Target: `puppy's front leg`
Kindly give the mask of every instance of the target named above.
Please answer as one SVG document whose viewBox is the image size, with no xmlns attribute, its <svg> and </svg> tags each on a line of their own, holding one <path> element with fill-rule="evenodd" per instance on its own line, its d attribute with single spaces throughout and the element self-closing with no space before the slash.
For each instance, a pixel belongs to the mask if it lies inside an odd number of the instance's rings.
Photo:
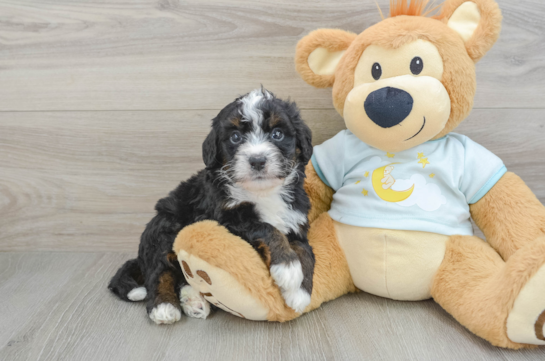
<svg viewBox="0 0 545 361">
<path fill-rule="evenodd" d="M 271 276 L 280 289 L 286 304 L 297 312 L 302 312 L 310 302 L 310 292 L 302 286 L 305 276 L 301 262 L 296 251 L 292 247 L 286 236 L 273 226 L 267 223 L 260 222 L 256 222 L 251 224 L 246 223 L 245 228 L 246 232 L 240 232 L 239 235 L 250 243 L 261 255 L 269 265 Z M 312 287 L 312 284 L 310 284 L 310 291 Z"/>
<path fill-rule="evenodd" d="M 279 287 L 287 305 L 299 313 L 303 312 L 310 302 L 311 296 L 312 283 L 310 285 L 310 292 L 304 287 L 302 287 L 305 277 L 303 267 L 300 258 L 297 253 L 291 246 L 286 236 L 281 233 L 275 228 L 271 226 L 273 229 L 266 238 L 264 236 L 264 241 L 269 247 L 271 254 L 271 264 L 270 269 L 271 275 Z M 313 278 L 310 278 L 311 283 Z"/>
<path fill-rule="evenodd" d="M 271 275 L 274 280 L 280 289 L 286 304 L 297 312 L 302 312 L 310 302 L 310 293 L 301 287 L 304 277 L 303 269 L 297 253 L 291 247 L 287 237 L 283 234 L 271 224 L 260 221 L 253 204 L 243 203 L 235 207 L 227 210 L 224 214 L 223 224 L 227 227 L 230 232 L 244 239 L 250 243 L 262 257 L 269 266 Z"/>
</svg>

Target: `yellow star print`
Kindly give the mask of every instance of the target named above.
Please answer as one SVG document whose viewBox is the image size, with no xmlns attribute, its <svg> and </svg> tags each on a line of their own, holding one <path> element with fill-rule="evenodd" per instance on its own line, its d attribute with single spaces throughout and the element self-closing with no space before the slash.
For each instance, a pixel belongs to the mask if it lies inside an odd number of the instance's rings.
<svg viewBox="0 0 545 361">
<path fill-rule="evenodd" d="M 423 165 L 423 167 L 424 169 L 426 165 L 431 163 L 428 160 L 428 158 L 422 158 L 417 162 Z"/>
<path fill-rule="evenodd" d="M 419 152 L 417 157 L 419 158 L 417 159 L 420 159 L 424 157 L 424 153 L 423 152 Z"/>
<path fill-rule="evenodd" d="M 362 181 L 359 180 L 354 184 L 358 184 Z"/>
<path fill-rule="evenodd" d="M 435 176 L 434 172 L 433 174 L 432 172 L 429 176 L 430 178 L 434 178 Z"/>
<path fill-rule="evenodd" d="M 388 158 L 392 158 L 396 155 L 394 154 L 392 154 L 388 152 L 386 153 L 388 154 L 386 154 Z"/>
<path fill-rule="evenodd" d="M 368 196 L 368 191 L 364 189 L 363 189 L 361 193 L 365 196 Z"/>
<path fill-rule="evenodd" d="M 364 175 L 366 178 L 369 176 L 369 172 L 367 170 Z"/>
</svg>

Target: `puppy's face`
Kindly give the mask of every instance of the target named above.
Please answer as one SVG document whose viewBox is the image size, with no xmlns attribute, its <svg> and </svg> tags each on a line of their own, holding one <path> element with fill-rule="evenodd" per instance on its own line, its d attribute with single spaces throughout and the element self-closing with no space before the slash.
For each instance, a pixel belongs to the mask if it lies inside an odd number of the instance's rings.
<svg viewBox="0 0 545 361">
<path fill-rule="evenodd" d="M 311 132 L 301 119 L 295 104 L 276 99 L 273 94 L 265 90 L 258 89 L 238 99 L 223 109 L 213 121 L 213 128 L 203 146 L 203 157 L 208 169 L 218 168 L 226 179 L 249 190 L 264 190 L 280 185 L 291 175 L 295 175 L 298 168 L 306 165 L 312 153 Z"/>
</svg>

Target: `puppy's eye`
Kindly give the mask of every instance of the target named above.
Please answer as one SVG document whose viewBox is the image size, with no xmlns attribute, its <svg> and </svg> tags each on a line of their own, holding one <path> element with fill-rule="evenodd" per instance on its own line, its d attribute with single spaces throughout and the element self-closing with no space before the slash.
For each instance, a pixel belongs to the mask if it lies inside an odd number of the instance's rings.
<svg viewBox="0 0 545 361">
<path fill-rule="evenodd" d="M 382 74 L 382 69 L 380 64 L 378 63 L 374 63 L 372 67 L 372 75 L 375 80 L 379 80 Z"/>
<path fill-rule="evenodd" d="M 284 137 L 284 134 L 280 129 L 276 128 L 271 132 L 271 138 L 277 141 L 281 141 Z"/>
<path fill-rule="evenodd" d="M 236 144 L 240 143 L 242 139 L 242 136 L 240 132 L 239 131 L 235 131 L 231 134 L 230 139 L 231 143 Z"/>
<path fill-rule="evenodd" d="M 422 71 L 424 66 L 423 61 L 420 57 L 416 57 L 411 60 L 410 68 L 411 72 L 415 75 L 419 75 Z"/>
</svg>

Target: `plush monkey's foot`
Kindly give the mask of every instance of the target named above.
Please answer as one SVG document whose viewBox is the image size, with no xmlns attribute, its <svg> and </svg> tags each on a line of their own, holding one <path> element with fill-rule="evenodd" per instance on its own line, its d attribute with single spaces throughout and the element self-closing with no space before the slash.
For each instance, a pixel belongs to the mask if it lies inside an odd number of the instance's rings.
<svg viewBox="0 0 545 361">
<path fill-rule="evenodd" d="M 279 288 L 275 283 L 267 267 L 258 254 L 248 243 L 238 237 L 231 234 L 223 227 L 212 221 L 203 221 L 184 228 L 177 237 L 174 244 L 174 248 L 185 277 L 194 292 L 199 294 L 203 299 L 228 312 L 239 317 L 254 320 L 285 321 L 297 317 L 297 313 L 286 305 Z M 298 301 L 297 297 L 293 297 L 293 306 L 302 310 L 303 306 Z"/>
<path fill-rule="evenodd" d="M 518 343 L 538 345 L 545 345 L 545 265 L 543 265 L 529 280 L 524 286 L 515 300 L 513 307 L 507 319 L 507 334 L 510 340 Z"/>
<path fill-rule="evenodd" d="M 179 260 L 186 279 L 190 286 L 185 286 L 180 293 L 184 293 L 184 288 L 189 288 L 191 293 L 200 295 L 205 303 L 209 302 L 222 309 L 237 316 L 254 320 L 266 320 L 267 316 L 268 310 L 256 300 L 229 274 L 221 269 L 214 267 L 195 255 L 191 255 L 185 251 L 181 250 L 178 254 Z"/>
<path fill-rule="evenodd" d="M 180 291 L 180 301 L 182 308 L 183 312 L 189 317 L 197 318 L 206 319 L 210 313 L 210 306 L 208 302 L 204 299 L 203 295 L 191 286 L 186 284 Z"/>
</svg>

